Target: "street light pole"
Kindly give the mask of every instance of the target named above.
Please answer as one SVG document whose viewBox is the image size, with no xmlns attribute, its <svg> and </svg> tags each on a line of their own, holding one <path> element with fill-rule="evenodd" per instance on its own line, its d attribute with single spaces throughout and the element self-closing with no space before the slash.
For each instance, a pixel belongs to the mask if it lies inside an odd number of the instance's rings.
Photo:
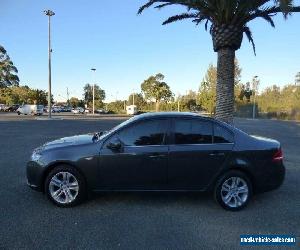
<svg viewBox="0 0 300 250">
<path fill-rule="evenodd" d="M 258 76 L 255 76 L 252 81 L 253 97 L 253 111 L 252 118 L 255 119 L 256 113 L 256 107 L 255 105 L 256 101 L 256 93 L 258 89 L 259 79 L 258 81 Z"/>
<path fill-rule="evenodd" d="M 300 73 L 299 71 L 296 75 L 295 80 L 295 85 L 296 85 L 300 84 Z"/>
<path fill-rule="evenodd" d="M 135 89 L 133 89 L 133 104 L 131 105 L 135 105 Z"/>
<path fill-rule="evenodd" d="M 49 118 L 51 118 L 51 111 L 52 107 L 51 100 L 51 55 L 52 51 L 51 46 L 51 16 L 53 16 L 56 14 L 52 11 L 50 10 L 45 10 L 44 12 L 48 17 L 48 72 L 49 70 L 48 83 L 49 87 L 48 94 L 48 104 L 49 114 Z"/>
<path fill-rule="evenodd" d="M 94 83 L 93 84 L 93 116 L 95 113 L 95 79 L 93 79 Z M 96 69 L 94 68 L 92 68 L 91 71 L 95 73 Z"/>
</svg>

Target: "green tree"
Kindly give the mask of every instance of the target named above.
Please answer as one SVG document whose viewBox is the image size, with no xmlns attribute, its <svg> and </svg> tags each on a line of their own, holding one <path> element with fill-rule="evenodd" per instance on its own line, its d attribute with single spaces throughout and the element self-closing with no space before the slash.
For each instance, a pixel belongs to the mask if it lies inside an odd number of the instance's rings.
<svg viewBox="0 0 300 250">
<path fill-rule="evenodd" d="M 146 103 L 144 99 L 142 94 L 140 93 L 133 93 L 135 94 L 131 94 L 128 98 L 127 106 L 128 105 L 133 105 L 133 104 L 137 106 L 137 107 L 141 109 L 145 104 Z M 134 95 L 134 99 L 133 97 Z"/>
<path fill-rule="evenodd" d="M 189 111 L 197 111 L 200 109 L 200 105 L 197 104 L 198 94 L 197 92 L 190 90 L 184 95 L 180 96 L 177 99 L 177 103 L 179 100 L 180 110 Z M 178 106 L 176 107 L 178 110 Z M 176 104 L 178 105 L 178 103 Z"/>
<path fill-rule="evenodd" d="M 211 64 L 208 69 L 204 78 L 200 85 L 198 97 L 197 102 L 197 104 L 201 106 L 201 108 L 205 110 L 211 114 L 215 113 L 216 95 L 217 74 L 217 68 Z"/>
<path fill-rule="evenodd" d="M 206 75 L 200 85 L 199 92 L 197 100 L 197 104 L 202 106 L 202 108 L 210 113 L 211 115 L 215 113 L 216 105 L 216 97 L 217 75 L 217 67 L 213 66 L 214 65 L 209 65 L 209 67 L 206 73 Z M 241 74 L 242 70 L 240 66 L 239 65 L 238 60 L 235 60 L 235 69 L 234 74 L 235 78 L 234 83 L 235 87 L 234 92 L 235 98 L 235 102 L 236 104 L 244 98 L 244 97 L 245 96 L 241 97 L 242 93 L 244 96 L 244 86 L 241 82 Z"/>
<path fill-rule="evenodd" d="M 168 101 L 171 99 L 172 95 L 170 88 L 167 83 L 163 81 L 164 79 L 164 75 L 160 73 L 159 73 L 154 76 L 151 76 L 141 84 L 141 88 L 146 100 L 150 101 L 154 100 L 156 104 L 156 111 L 159 111 L 159 106 L 161 101 Z"/>
<path fill-rule="evenodd" d="M 147 3 L 140 7 L 138 13 L 141 14 L 146 9 L 156 4 L 155 8 L 161 9 L 161 8 L 172 5 L 179 5 L 187 8 L 187 12 L 177 15 L 169 17 L 162 25 L 185 19 L 191 19 L 197 25 L 204 22 L 207 31 L 209 23 L 210 25 L 209 31 L 212 37 L 214 51 L 218 53 L 217 73 L 216 118 L 229 123 L 233 123 L 234 103 L 234 67 L 235 51 L 239 49 L 241 45 L 244 32 L 252 45 L 255 54 L 255 46 L 251 31 L 247 25 L 251 21 L 259 18 L 263 18 L 273 27 L 275 27 L 272 17 L 278 13 L 282 12 L 286 19 L 291 12 L 300 12 L 300 7 L 295 7 L 292 0 L 246 0 L 242 1 L 238 0 L 150 0 Z"/>
<path fill-rule="evenodd" d="M 26 86 L 13 86 L 4 88 L 0 88 L 0 100 L 4 102 L 9 105 L 14 104 L 36 104 L 47 105 L 47 102 L 48 94 L 46 91 L 38 89 L 32 89 L 25 85 Z M 53 95 L 52 97 L 52 104 L 53 102 Z"/>
<path fill-rule="evenodd" d="M 48 102 L 48 93 L 46 91 L 38 89 L 31 89 L 29 92 L 29 99 L 30 99 L 32 104 L 37 104 L 46 106 Z"/>
<path fill-rule="evenodd" d="M 95 107 L 98 108 L 102 107 L 103 105 L 103 100 L 105 99 L 106 95 L 105 96 L 105 91 L 102 89 L 97 85 L 95 85 L 95 98 L 94 96 L 95 102 Z M 93 97 L 93 85 L 89 84 L 86 84 L 84 87 L 84 91 L 83 98 L 86 104 L 90 107 L 92 107 Z"/>
<path fill-rule="evenodd" d="M 19 79 L 17 75 L 18 71 L 17 68 L 16 68 L 8 55 L 6 50 L 0 44 L 0 88 L 12 86 L 18 86 L 19 84 Z"/>
<path fill-rule="evenodd" d="M 124 107 L 124 103 L 125 101 L 120 100 L 116 100 L 116 101 L 108 103 L 107 108 L 109 110 L 115 113 L 125 113 Z"/>
<path fill-rule="evenodd" d="M 261 93 L 261 94 L 257 101 L 262 112 L 276 112 L 282 110 L 282 105 L 281 100 L 280 102 L 281 96 L 280 87 L 276 85 L 272 85 L 274 86 L 268 87 Z"/>
<path fill-rule="evenodd" d="M 75 97 L 71 97 L 69 101 L 70 105 L 74 108 L 78 107 L 79 103 L 79 99 Z"/>
</svg>

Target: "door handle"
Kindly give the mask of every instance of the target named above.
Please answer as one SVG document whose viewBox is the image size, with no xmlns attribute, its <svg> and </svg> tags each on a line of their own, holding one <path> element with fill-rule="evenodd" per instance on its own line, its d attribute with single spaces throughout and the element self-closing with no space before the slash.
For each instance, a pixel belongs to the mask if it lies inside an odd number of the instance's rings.
<svg viewBox="0 0 300 250">
<path fill-rule="evenodd" d="M 225 153 L 219 152 L 214 152 L 209 154 L 211 156 L 225 156 Z"/>
<path fill-rule="evenodd" d="M 164 154 L 154 153 L 150 155 L 149 158 L 159 158 L 167 156 Z"/>
</svg>

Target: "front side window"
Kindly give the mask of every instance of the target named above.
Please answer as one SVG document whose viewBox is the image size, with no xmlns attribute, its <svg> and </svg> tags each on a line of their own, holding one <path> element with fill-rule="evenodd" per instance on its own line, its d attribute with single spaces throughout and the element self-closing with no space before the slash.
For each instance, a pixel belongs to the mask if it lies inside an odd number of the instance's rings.
<svg viewBox="0 0 300 250">
<path fill-rule="evenodd" d="M 192 120 L 175 120 L 174 123 L 174 136 L 175 144 L 211 144 L 212 142 L 212 123 L 208 121 L 204 121 L 195 119 L 190 119 Z"/>
<path fill-rule="evenodd" d="M 168 121 L 166 120 L 149 120 L 151 121 L 146 121 L 140 122 L 129 127 L 124 129 L 118 133 L 119 139 L 127 146 L 134 146 L 157 145 L 161 145 L 164 143 L 165 133 L 166 135 Z"/>
</svg>

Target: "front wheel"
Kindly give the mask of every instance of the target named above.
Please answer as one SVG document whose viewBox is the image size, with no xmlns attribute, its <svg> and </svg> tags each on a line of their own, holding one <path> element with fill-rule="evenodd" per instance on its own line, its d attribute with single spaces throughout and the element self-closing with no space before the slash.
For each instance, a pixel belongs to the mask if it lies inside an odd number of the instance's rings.
<svg viewBox="0 0 300 250">
<path fill-rule="evenodd" d="M 220 177 L 216 184 L 214 193 L 215 199 L 224 209 L 232 211 L 237 211 L 242 209 L 246 207 L 252 195 L 252 186 L 250 181 L 248 177 L 242 172 L 235 170 L 233 170 L 226 173 Z"/>
<path fill-rule="evenodd" d="M 49 199 L 56 205 L 60 207 L 69 207 L 77 205 L 83 201 L 86 196 L 86 188 L 85 181 L 81 174 L 74 168 L 67 166 L 63 165 L 53 169 L 49 174 L 46 179 L 45 184 L 45 191 Z"/>
</svg>

